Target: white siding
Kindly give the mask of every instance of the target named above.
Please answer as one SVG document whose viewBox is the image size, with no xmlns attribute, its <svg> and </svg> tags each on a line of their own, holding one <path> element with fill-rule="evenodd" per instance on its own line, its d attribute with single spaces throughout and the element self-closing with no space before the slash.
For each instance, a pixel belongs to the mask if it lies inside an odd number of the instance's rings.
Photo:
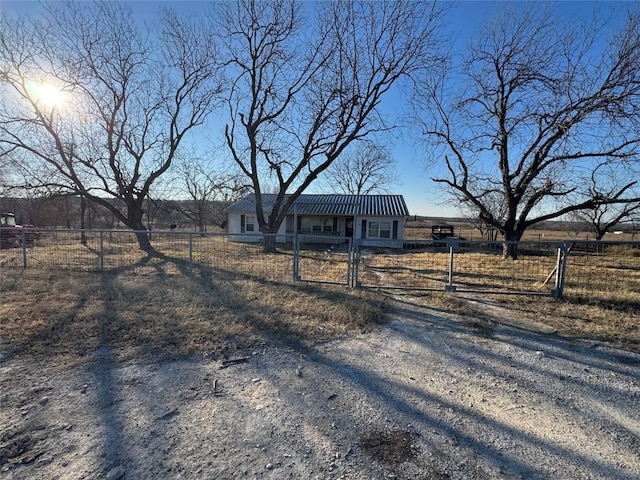
<svg viewBox="0 0 640 480">
<path fill-rule="evenodd" d="M 255 217 L 255 213 L 242 213 L 230 212 L 228 215 L 228 231 L 230 234 L 230 240 L 240 242 L 260 242 L 263 237 L 259 232 L 256 221 L 256 231 L 248 233 L 241 233 L 241 216 L 243 215 L 247 216 L 252 215 Z M 286 222 L 283 221 L 278 231 L 277 241 L 282 242 L 286 241 Z"/>
<path fill-rule="evenodd" d="M 355 216 L 353 238 L 364 246 L 399 248 L 403 248 L 404 226 L 405 217 L 365 216 L 366 217 Z M 262 240 L 262 236 L 258 233 L 241 233 L 241 215 L 251 215 L 251 213 L 242 213 L 230 212 L 228 215 L 228 231 L 231 235 L 230 240 L 241 242 L 258 242 Z M 373 238 L 369 236 L 369 222 L 390 222 L 393 229 L 394 220 L 398 222 L 397 239 L 389 238 Z M 287 240 L 286 233 L 286 221 L 283 221 L 279 229 L 277 241 L 284 242 Z M 345 235 L 345 218 L 339 216 L 338 221 L 339 232 L 341 237 Z M 362 222 L 364 219 L 367 223 L 367 229 L 364 239 L 362 235 Z M 335 243 L 336 238 L 328 237 L 317 242 Z M 311 233 L 306 236 L 310 237 L 314 234 Z"/>
<path fill-rule="evenodd" d="M 367 246 L 398 248 L 402 248 L 404 243 L 403 239 L 404 233 L 404 217 L 383 217 L 377 216 L 375 217 L 355 217 L 354 236 L 360 243 L 360 245 Z M 391 237 L 393 237 L 393 222 L 398 221 L 397 239 L 389 238 L 390 239 L 371 237 L 369 235 L 370 222 L 391 222 Z M 364 219 L 366 222 L 366 231 L 363 239 L 362 224 Z"/>
</svg>

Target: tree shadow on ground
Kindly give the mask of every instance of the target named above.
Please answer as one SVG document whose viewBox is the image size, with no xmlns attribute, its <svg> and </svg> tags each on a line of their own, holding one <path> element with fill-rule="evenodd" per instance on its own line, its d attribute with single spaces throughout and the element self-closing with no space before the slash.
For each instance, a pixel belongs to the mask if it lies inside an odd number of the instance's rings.
<svg viewBox="0 0 640 480">
<path fill-rule="evenodd" d="M 260 276 L 197 264 L 155 253 L 131 268 L 153 265 L 157 277 L 164 281 L 177 280 L 166 274 L 166 265 L 174 267 L 186 278 L 190 295 L 201 299 L 209 297 L 224 298 L 228 305 L 241 307 L 247 328 L 236 338 L 233 334 L 219 340 L 228 344 L 211 351 L 190 350 L 181 331 L 169 332 L 157 345 L 152 339 L 132 338 L 143 343 L 135 350 L 149 363 L 162 363 L 174 358 L 176 354 L 163 355 L 166 345 L 174 343 L 183 356 L 199 352 L 212 359 L 245 354 L 247 348 L 256 344 L 285 347 L 304 358 L 315 370 L 312 378 L 322 379 L 328 390 L 324 402 L 340 382 L 355 387 L 372 409 L 394 419 L 393 432 L 404 441 L 420 432 L 422 444 L 455 463 L 474 455 L 497 471 L 523 478 L 545 476 L 554 460 L 578 466 L 595 478 L 627 479 L 629 472 L 622 466 L 606 458 L 592 458 L 577 447 L 534 432 L 512 421 L 511 415 L 496 417 L 485 410 L 454 399 L 444 390 L 430 387 L 430 374 L 442 383 L 448 376 L 462 378 L 466 375 L 480 379 L 477 387 L 486 389 L 489 398 L 496 382 L 515 384 L 561 416 L 575 409 L 582 409 L 586 426 L 598 411 L 579 402 L 603 390 L 597 376 L 616 375 L 623 379 L 638 379 L 640 374 L 636 355 L 583 346 L 556 336 L 517 326 L 499 325 L 489 335 L 479 336 L 472 323 L 451 317 L 448 312 L 418 305 L 410 301 L 388 300 L 393 305 L 389 312 L 390 324 L 383 327 L 385 339 L 358 358 L 350 360 L 303 334 L 299 327 L 272 319 L 289 315 L 285 306 L 274 304 L 266 316 L 258 301 L 239 288 L 240 282 L 256 282 L 279 288 L 281 295 L 302 293 L 314 295 L 328 302 L 350 300 L 350 293 L 280 282 L 266 281 Z M 101 445 L 102 470 L 106 471 L 118 464 L 144 465 L 144 460 L 127 446 L 135 443 L 138 430 L 127 417 L 127 405 L 120 402 L 121 368 L 117 351 L 121 346 L 112 335 L 115 325 L 124 325 L 131 317 L 109 292 L 136 288 L 135 283 L 119 284 L 119 274 L 130 273 L 124 269 L 115 274 L 101 274 L 104 325 L 98 325 L 97 344 L 90 357 L 88 369 L 94 379 L 99 420 L 106 430 Z M 372 429 L 335 431 L 320 419 L 309 419 L 331 442 L 349 436 L 360 439 L 362 449 L 383 447 L 389 425 L 381 424 Z M 383 355 L 392 362 L 410 354 L 398 349 L 399 341 L 408 346 L 416 357 L 411 371 L 391 374 L 384 365 L 368 360 L 367 355 Z M 275 372 L 260 367 L 258 360 L 250 360 L 250 367 L 272 384 L 278 385 L 286 405 L 293 405 L 300 400 L 297 392 L 282 382 Z M 605 391 L 611 407 L 626 411 L 635 407 L 628 391 L 622 385 Z M 358 425 L 358 413 L 352 404 L 342 402 L 339 414 L 344 425 Z M 154 398 L 141 392 L 137 407 L 155 416 L 162 397 Z M 77 303 L 56 322 L 62 325 L 84 307 L 87 298 L 79 298 Z M 575 377 L 566 373 L 568 367 L 595 371 L 594 378 Z M 521 452 L 543 452 L 549 462 L 542 467 Z M 609 427 L 619 435 L 625 435 L 624 427 L 610 420 Z M 408 462 L 423 462 L 419 453 L 403 459 Z M 530 380 L 535 376 L 547 378 L 545 384 Z M 573 391 L 567 399 L 560 394 L 568 387 Z M 537 421 L 552 421 L 543 411 Z M 24 344 L 43 338 L 41 331 Z M 435 372 L 441 365 L 447 365 L 448 372 Z M 13 355 L 21 355 L 25 349 L 15 348 Z M 375 461 L 389 463 L 383 455 Z M 449 388 L 466 388 L 458 383 Z M 192 369 L 202 368 L 195 361 Z M 510 401 L 518 402 L 515 392 Z"/>
</svg>

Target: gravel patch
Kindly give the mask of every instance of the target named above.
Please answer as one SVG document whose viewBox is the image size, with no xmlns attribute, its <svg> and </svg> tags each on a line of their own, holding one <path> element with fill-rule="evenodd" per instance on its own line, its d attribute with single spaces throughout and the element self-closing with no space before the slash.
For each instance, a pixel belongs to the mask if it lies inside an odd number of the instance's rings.
<svg viewBox="0 0 640 480">
<path fill-rule="evenodd" d="M 5 357 L 0 363 L 0 426 L 0 467 L 2 479 L 121 479 L 165 478 L 246 479 L 622 479 L 640 478 L 640 355 L 600 345 L 562 338 L 552 332 L 509 321 L 464 321 L 398 296 L 390 308 L 388 322 L 366 334 L 311 346 L 299 344 L 268 344 L 224 358 L 208 356 L 157 362 L 148 358 L 119 363 L 108 346 L 101 347 L 81 366 L 70 367 L 50 362 Z"/>
</svg>

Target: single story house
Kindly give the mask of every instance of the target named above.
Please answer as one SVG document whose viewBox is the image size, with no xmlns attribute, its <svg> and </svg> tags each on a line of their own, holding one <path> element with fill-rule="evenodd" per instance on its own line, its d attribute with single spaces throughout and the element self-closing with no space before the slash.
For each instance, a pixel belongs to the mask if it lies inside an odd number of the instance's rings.
<svg viewBox="0 0 640 480">
<path fill-rule="evenodd" d="M 286 235 L 293 235 L 295 223 L 299 234 L 304 236 L 304 240 L 320 243 L 336 243 L 343 242 L 348 238 L 356 240 L 362 245 L 384 247 L 403 248 L 404 225 L 409 214 L 403 195 L 354 195 L 332 194 L 303 194 L 296 200 L 283 221 L 278 232 L 278 241 L 287 241 Z M 231 235 L 231 240 L 248 242 L 261 240 L 256 214 L 255 194 L 249 194 L 228 207 L 226 211 L 228 215 L 228 231 Z M 262 194 L 262 200 L 265 217 L 270 213 L 276 194 Z"/>
</svg>

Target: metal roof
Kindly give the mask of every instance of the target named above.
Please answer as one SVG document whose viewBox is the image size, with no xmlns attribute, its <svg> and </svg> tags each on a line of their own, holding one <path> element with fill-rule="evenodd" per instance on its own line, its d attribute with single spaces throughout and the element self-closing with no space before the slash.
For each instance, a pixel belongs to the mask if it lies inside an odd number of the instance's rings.
<svg viewBox="0 0 640 480">
<path fill-rule="evenodd" d="M 301 194 L 294 203 L 299 215 L 365 216 L 410 216 L 403 195 L 354 195 L 332 194 Z M 249 194 L 228 207 L 226 212 L 243 212 L 252 213 L 256 212 L 255 194 Z M 263 211 L 271 212 L 277 194 L 262 194 Z M 293 213 L 293 208 L 289 208 L 288 213 Z"/>
</svg>

